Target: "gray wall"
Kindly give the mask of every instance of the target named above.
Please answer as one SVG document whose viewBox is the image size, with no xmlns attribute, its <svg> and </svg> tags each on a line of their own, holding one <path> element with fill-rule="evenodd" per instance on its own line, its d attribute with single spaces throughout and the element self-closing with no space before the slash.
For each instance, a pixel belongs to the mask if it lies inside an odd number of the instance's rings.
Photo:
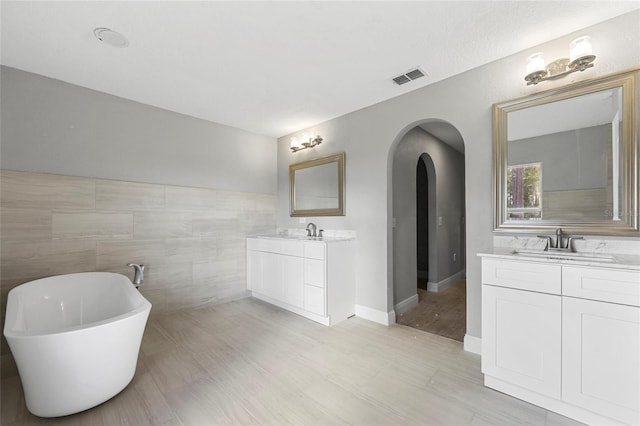
<svg viewBox="0 0 640 426">
<path fill-rule="evenodd" d="M 280 138 L 278 144 L 278 226 L 283 228 L 302 227 L 297 218 L 290 218 L 288 212 L 288 164 L 341 151 L 346 152 L 346 217 L 311 218 L 324 229 L 351 229 L 357 231 L 357 257 L 356 262 L 357 290 L 356 303 L 382 314 L 390 313 L 394 304 L 393 289 L 392 218 L 392 163 L 396 146 L 408 131 L 427 119 L 441 119 L 453 125 L 461 134 L 465 143 L 465 168 L 467 267 L 467 335 L 481 337 L 481 299 L 480 260 L 476 254 L 492 246 L 492 196 L 492 127 L 491 106 L 495 103 L 640 65 L 640 12 L 636 11 L 508 57 L 398 97 L 300 131 L 310 134 L 319 134 L 326 140 L 318 148 L 293 154 L 289 149 L 289 136 Z M 532 87 L 524 83 L 524 70 L 527 56 L 536 51 L 543 51 L 547 59 L 566 57 L 570 41 L 584 34 L 591 35 L 597 57 L 595 67 L 585 72 Z"/>
<path fill-rule="evenodd" d="M 515 141 L 509 141 L 507 152 L 508 159 L 507 164 L 512 165 L 542 162 L 542 191 L 557 191 L 583 189 L 606 188 L 611 179 L 612 135 L 611 124 L 603 125 L 523 139 Z"/>
<path fill-rule="evenodd" d="M 164 110 L 8 67 L 2 67 L 0 71 L 2 128 L 1 133 L 2 152 L 1 169 L 40 172 L 141 182 L 262 193 L 276 193 L 276 139 Z"/>
<path fill-rule="evenodd" d="M 427 154 L 431 159 L 435 173 L 435 190 L 435 194 L 429 194 L 430 201 L 429 210 L 429 283 L 441 282 L 464 269 L 462 216 L 464 216 L 464 156 L 420 128 L 414 128 L 405 135 L 396 148 L 393 161 L 393 216 L 397 222 L 393 230 L 394 278 L 393 284 L 394 306 L 416 294 L 417 270 L 416 164 L 421 155 Z M 442 222 L 438 225 L 438 217 L 442 217 Z M 453 262 L 453 252 L 458 256 Z"/>
<path fill-rule="evenodd" d="M 7 293 L 18 284 L 45 276 L 95 270 L 133 274 L 126 262 L 137 262 L 146 264 L 146 279 L 141 291 L 153 304 L 154 313 L 246 297 L 245 241 L 248 234 L 275 232 L 276 218 L 276 139 L 163 110 L 14 69 L 1 67 L 1 146 L 2 186 L 0 208 L 1 247 L 0 284 L 1 325 L 4 319 Z M 2 354 L 8 350 L 2 338 Z"/>
</svg>

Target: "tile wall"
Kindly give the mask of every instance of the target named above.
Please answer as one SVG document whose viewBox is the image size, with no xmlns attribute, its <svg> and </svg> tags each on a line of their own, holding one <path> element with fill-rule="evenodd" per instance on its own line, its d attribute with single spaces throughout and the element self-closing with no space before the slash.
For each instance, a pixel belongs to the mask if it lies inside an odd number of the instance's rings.
<svg viewBox="0 0 640 426">
<path fill-rule="evenodd" d="M 0 277 L 2 294 L 2 320 L 4 315 L 8 290 L 21 283 L 46 276 L 85 271 L 111 271 L 133 276 L 133 270 L 125 265 L 130 262 L 146 264 L 145 283 L 139 290 L 151 301 L 155 313 L 177 310 L 213 302 L 221 302 L 246 296 L 245 239 L 247 235 L 276 232 L 276 194 L 243 193 L 194 188 L 2 170 L 0 175 L 1 253 Z"/>
</svg>

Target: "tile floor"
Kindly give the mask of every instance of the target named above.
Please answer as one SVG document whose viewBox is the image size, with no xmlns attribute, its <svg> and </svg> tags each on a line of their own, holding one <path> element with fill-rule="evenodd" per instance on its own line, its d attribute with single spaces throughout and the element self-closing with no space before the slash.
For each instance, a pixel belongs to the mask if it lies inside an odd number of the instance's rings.
<svg viewBox="0 0 640 426">
<path fill-rule="evenodd" d="M 130 385 L 117 396 L 97 407 L 75 415 L 54 419 L 39 418 L 27 413 L 18 375 L 7 365 L 3 365 L 1 425 L 230 425 L 250 424 L 339 425 L 574 425 L 578 424 L 564 417 L 484 387 L 480 370 L 480 357 L 462 350 L 462 343 L 401 325 L 383 326 L 355 317 L 329 328 L 254 299 L 248 299 L 170 314 L 152 315 L 146 329 L 136 375 Z"/>
</svg>

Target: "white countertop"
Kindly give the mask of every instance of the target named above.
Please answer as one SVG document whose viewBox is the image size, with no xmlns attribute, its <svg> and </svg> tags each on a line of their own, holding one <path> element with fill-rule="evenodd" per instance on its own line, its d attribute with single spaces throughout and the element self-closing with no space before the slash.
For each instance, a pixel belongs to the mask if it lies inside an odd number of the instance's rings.
<svg viewBox="0 0 640 426">
<path fill-rule="evenodd" d="M 318 242 L 322 242 L 326 243 L 346 241 L 352 240 L 355 238 L 349 237 L 323 236 L 322 238 L 318 238 L 308 237 L 303 235 L 285 234 L 267 234 L 263 235 L 252 235 L 247 238 L 273 239 L 286 240 L 291 241 Z"/>
<path fill-rule="evenodd" d="M 567 253 L 538 250 L 516 249 L 505 247 L 495 247 L 484 252 L 478 253 L 478 256 L 504 259 L 509 260 L 520 260 L 530 262 L 535 262 L 554 263 L 579 266 L 601 267 L 632 270 L 640 270 L 640 255 L 609 254 L 601 253 Z"/>
</svg>

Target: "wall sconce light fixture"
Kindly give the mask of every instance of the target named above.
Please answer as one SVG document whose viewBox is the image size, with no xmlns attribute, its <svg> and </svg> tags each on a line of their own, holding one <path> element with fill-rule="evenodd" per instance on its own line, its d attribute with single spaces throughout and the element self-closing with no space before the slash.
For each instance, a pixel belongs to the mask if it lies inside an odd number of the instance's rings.
<svg viewBox="0 0 640 426">
<path fill-rule="evenodd" d="M 545 62 L 542 53 L 538 52 L 531 55 L 527 61 L 525 81 L 527 81 L 527 85 L 535 85 L 542 81 L 559 78 L 578 71 L 583 71 L 594 66 L 593 62 L 596 57 L 593 53 L 590 38 L 589 36 L 582 36 L 572 41 L 569 46 L 570 54 L 570 58 L 562 58 L 554 61 L 545 67 Z"/>
<path fill-rule="evenodd" d="M 318 135 L 314 137 L 310 137 L 304 134 L 299 141 L 297 138 L 291 138 L 290 148 L 295 154 L 295 152 L 309 148 L 312 148 L 322 143 L 323 138 Z"/>
</svg>

